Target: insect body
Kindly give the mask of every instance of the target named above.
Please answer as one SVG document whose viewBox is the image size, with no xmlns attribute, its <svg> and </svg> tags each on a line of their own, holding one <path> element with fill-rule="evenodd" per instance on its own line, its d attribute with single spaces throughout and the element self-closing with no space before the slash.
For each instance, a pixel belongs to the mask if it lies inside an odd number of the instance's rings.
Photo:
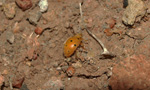
<svg viewBox="0 0 150 90">
<path fill-rule="evenodd" d="M 65 42 L 64 47 L 64 55 L 65 57 L 69 57 L 74 53 L 77 48 L 81 43 L 82 39 L 82 34 L 76 34 L 75 36 L 71 37 Z"/>
</svg>

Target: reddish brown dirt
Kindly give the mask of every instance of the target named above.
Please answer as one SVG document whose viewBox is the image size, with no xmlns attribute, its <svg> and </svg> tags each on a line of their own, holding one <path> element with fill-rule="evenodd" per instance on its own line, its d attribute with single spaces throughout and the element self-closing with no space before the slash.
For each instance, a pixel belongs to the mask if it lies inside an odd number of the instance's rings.
<svg viewBox="0 0 150 90">
<path fill-rule="evenodd" d="M 37 25 L 38 26 L 31 25 L 27 19 L 29 14 L 27 13 L 32 12 L 33 8 L 27 10 L 23 11 L 18 7 L 16 7 L 17 12 L 16 13 L 15 18 L 11 20 L 7 19 L 2 10 L 0 12 L 0 72 L 5 78 L 5 83 L 3 86 L 3 90 L 10 90 L 11 83 L 16 82 L 16 76 L 19 79 L 24 79 L 23 84 L 27 86 L 31 90 L 57 90 L 61 89 L 70 90 L 109 90 L 109 80 L 112 74 L 111 70 L 114 65 L 118 63 L 123 59 L 134 54 L 143 54 L 147 57 L 149 57 L 149 50 L 150 44 L 145 41 L 149 40 L 150 26 L 149 15 L 147 21 L 141 21 L 141 23 L 135 23 L 134 28 L 130 28 L 122 24 L 122 15 L 124 10 L 123 5 L 123 0 L 48 0 L 49 4 L 48 12 L 42 14 L 42 16 Z M 83 47 L 81 46 L 76 50 L 75 54 L 68 59 L 63 56 L 63 52 L 64 42 L 70 37 L 81 31 L 83 36 L 83 42 L 82 40 Z M 79 6 L 79 2 L 83 2 L 82 8 L 83 12 L 84 22 L 90 31 L 96 35 L 104 44 L 110 52 L 117 56 L 110 59 L 100 59 L 100 54 L 104 51 L 100 46 L 83 28 L 83 30 L 79 29 L 82 28 L 81 21 Z M 34 31 L 37 27 L 43 28 L 50 27 L 42 33 L 37 39 Z M 74 72 L 72 77 L 68 77 L 66 71 L 69 66 L 73 66 L 74 67 L 71 72 Z M 8 34 L 14 35 L 14 42 L 10 43 L 6 38 L 10 38 Z M 114 30 L 113 34 L 105 34 L 108 32 L 104 32 L 106 28 L 110 28 L 110 30 Z M 33 6 L 34 7 L 38 0 L 33 0 Z M 10 2 L 15 2 L 15 0 L 6 0 L 8 4 Z M 14 90 L 18 90 L 20 89 L 14 88 Z M 30 38 L 31 32 L 33 34 Z M 113 23 L 115 25 L 113 28 Z"/>
</svg>

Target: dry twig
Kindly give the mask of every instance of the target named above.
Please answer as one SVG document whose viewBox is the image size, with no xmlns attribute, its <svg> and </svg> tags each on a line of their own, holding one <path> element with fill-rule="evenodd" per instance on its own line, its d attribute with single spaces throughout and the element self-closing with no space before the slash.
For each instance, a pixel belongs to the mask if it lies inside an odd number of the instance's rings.
<svg viewBox="0 0 150 90">
<path fill-rule="evenodd" d="M 83 21 L 83 14 L 81 6 L 81 3 L 79 3 L 80 11 L 81 19 L 81 23 L 83 23 L 84 27 L 90 36 L 91 36 L 99 43 L 103 50 L 103 51 L 100 56 L 102 56 L 99 58 L 112 58 L 116 55 L 111 54 L 104 45 L 101 40 L 96 37 L 91 31 L 87 29 Z"/>
</svg>

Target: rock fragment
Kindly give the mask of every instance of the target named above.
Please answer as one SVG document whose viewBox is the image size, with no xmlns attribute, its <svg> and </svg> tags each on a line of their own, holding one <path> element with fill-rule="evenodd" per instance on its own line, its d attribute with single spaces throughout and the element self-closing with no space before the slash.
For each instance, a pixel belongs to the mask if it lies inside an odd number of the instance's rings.
<svg viewBox="0 0 150 90">
<path fill-rule="evenodd" d="M 32 1 L 30 0 L 16 0 L 16 4 L 24 11 L 31 8 L 32 6 Z"/>
<path fill-rule="evenodd" d="M 34 10 L 29 13 L 29 18 L 28 19 L 31 24 L 36 25 L 37 25 L 37 24 L 40 19 L 42 15 L 42 13 L 38 10 Z"/>
<path fill-rule="evenodd" d="M 35 31 L 34 31 L 37 35 L 41 35 L 43 31 L 44 30 L 40 27 L 36 27 Z"/>
<path fill-rule="evenodd" d="M 150 65 L 150 60 L 143 55 L 133 55 L 129 57 L 128 57 L 122 61 L 118 64 L 115 65 L 112 71 L 112 75 L 110 79 L 109 84 L 112 88 L 112 90 L 131 90 L 129 89 L 136 90 L 150 90 L 150 69 L 149 71 Z"/>
<path fill-rule="evenodd" d="M 66 73 L 69 77 L 73 76 L 75 72 L 75 67 L 74 69 L 71 65 L 70 68 L 69 66 L 66 72 Z"/>
<path fill-rule="evenodd" d="M 46 12 L 48 8 L 48 1 L 46 0 L 40 0 L 39 4 L 38 4 L 40 8 L 41 13 L 42 12 Z"/>
<path fill-rule="evenodd" d="M 8 19 L 13 19 L 15 17 L 16 11 L 16 5 L 13 1 L 13 3 L 4 4 L 3 7 L 4 13 Z"/>
<path fill-rule="evenodd" d="M 6 35 L 7 40 L 10 44 L 14 43 L 15 39 L 15 37 L 13 33 L 11 32 L 7 32 L 7 37 Z"/>
<path fill-rule="evenodd" d="M 76 68 L 81 68 L 82 66 L 81 62 L 77 61 L 77 62 L 72 64 L 73 67 Z"/>
<path fill-rule="evenodd" d="M 142 0 L 128 0 L 128 6 L 127 6 L 125 11 L 124 12 L 122 20 L 123 20 L 124 24 L 129 25 L 134 25 L 135 22 L 139 22 L 146 13 L 146 6 Z"/>
</svg>

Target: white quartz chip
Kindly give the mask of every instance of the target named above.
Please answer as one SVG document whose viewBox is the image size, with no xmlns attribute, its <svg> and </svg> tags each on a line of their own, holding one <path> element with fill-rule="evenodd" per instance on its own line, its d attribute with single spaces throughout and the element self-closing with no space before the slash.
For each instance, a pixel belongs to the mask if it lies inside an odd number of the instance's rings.
<svg viewBox="0 0 150 90">
<path fill-rule="evenodd" d="M 46 0 L 40 0 L 39 4 L 38 4 L 40 8 L 41 13 L 42 12 L 46 12 L 48 8 L 48 1 Z"/>
</svg>

